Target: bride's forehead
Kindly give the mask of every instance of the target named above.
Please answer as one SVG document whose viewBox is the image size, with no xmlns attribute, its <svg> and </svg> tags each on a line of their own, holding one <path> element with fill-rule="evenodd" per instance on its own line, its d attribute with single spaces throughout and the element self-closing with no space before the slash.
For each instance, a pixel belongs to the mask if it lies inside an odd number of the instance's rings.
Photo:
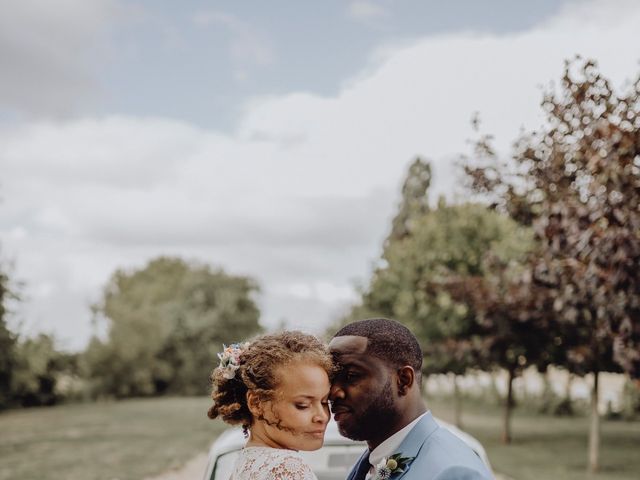
<svg viewBox="0 0 640 480">
<path fill-rule="evenodd" d="M 294 397 L 305 396 L 311 398 L 324 398 L 328 393 L 330 386 L 328 374 L 322 369 L 318 367 L 318 370 L 298 370 L 296 369 L 285 371 L 275 389 L 275 390 L 280 397 Z"/>
<path fill-rule="evenodd" d="M 325 369 L 318 365 L 306 362 L 292 362 L 277 369 L 277 380 L 280 385 L 285 385 L 289 386 L 296 385 L 308 385 L 322 384 L 328 381 L 328 374 Z"/>
</svg>

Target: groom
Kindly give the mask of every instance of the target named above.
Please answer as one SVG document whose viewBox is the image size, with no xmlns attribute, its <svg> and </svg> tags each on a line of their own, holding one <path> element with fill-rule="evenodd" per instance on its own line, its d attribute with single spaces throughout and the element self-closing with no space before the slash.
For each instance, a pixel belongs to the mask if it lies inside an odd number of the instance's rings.
<svg viewBox="0 0 640 480">
<path fill-rule="evenodd" d="M 391 473 L 391 479 L 416 480 L 486 480 L 494 478 L 472 449 L 446 429 L 439 427 L 426 407 L 421 396 L 421 370 L 423 354 L 416 338 L 404 325 L 392 320 L 376 318 L 351 323 L 339 330 L 328 345 L 339 369 L 331 388 L 330 396 L 332 412 L 342 435 L 355 440 L 365 440 L 368 444 L 368 448 L 351 471 L 346 480 L 373 480 L 386 477 L 377 475 L 377 468 L 385 458 L 386 473 Z M 398 455 L 406 460 L 398 459 Z"/>
</svg>

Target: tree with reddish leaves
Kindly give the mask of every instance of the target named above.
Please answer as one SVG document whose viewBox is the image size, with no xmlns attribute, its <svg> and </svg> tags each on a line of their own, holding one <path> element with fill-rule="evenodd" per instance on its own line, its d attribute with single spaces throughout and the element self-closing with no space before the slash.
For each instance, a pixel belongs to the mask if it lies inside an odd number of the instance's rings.
<svg viewBox="0 0 640 480">
<path fill-rule="evenodd" d="M 561 343 L 551 311 L 551 299 L 541 288 L 533 283 L 526 267 L 520 264 L 507 264 L 491 257 L 485 260 L 486 265 L 484 275 L 480 276 L 461 276 L 448 281 L 444 286 L 454 300 L 463 303 L 473 310 L 481 342 L 473 347 L 480 364 L 489 369 L 502 368 L 507 372 L 507 391 L 504 401 L 502 436 L 503 443 L 510 443 L 512 439 L 511 418 L 514 405 L 513 384 L 515 378 L 527 367 L 534 366 L 543 371 L 561 355 Z"/>
<path fill-rule="evenodd" d="M 572 372 L 593 374 L 592 409 L 589 448 L 589 470 L 597 471 L 599 446 L 598 377 L 599 372 L 622 370 L 637 378 L 640 374 L 640 79 L 636 80 L 625 94 L 617 95 L 593 62 L 578 60 L 567 63 L 559 92 L 548 92 L 542 103 L 549 123 L 539 131 L 526 135 L 518 142 L 512 164 L 499 166 L 487 136 L 482 138 L 476 150 L 480 158 L 493 163 L 466 167 L 474 189 L 496 199 L 495 206 L 503 209 L 521 223 L 533 225 L 540 248 L 539 254 L 530 260 L 531 279 L 550 300 L 566 351 L 564 366 Z"/>
</svg>

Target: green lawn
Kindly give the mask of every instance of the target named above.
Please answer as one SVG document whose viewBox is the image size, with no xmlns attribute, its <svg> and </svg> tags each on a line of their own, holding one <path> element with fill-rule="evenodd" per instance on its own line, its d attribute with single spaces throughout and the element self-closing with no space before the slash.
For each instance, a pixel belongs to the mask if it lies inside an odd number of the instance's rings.
<svg viewBox="0 0 640 480">
<path fill-rule="evenodd" d="M 17 479 L 113 480 L 141 479 L 180 465 L 199 453 L 206 451 L 210 443 L 225 426 L 219 421 L 210 421 L 205 415 L 210 401 L 206 398 L 167 398 L 8 411 L 0 414 L 0 480 Z M 582 480 L 589 477 L 595 480 L 635 480 L 640 478 L 640 422 L 603 422 L 603 442 L 601 454 L 602 472 L 594 477 L 586 476 L 587 419 L 546 417 L 516 410 L 513 425 L 514 443 L 508 447 L 499 443 L 501 411 L 494 407 L 480 407 L 468 401 L 463 416 L 464 427 L 484 444 L 495 470 L 518 480 Z M 430 400 L 428 405 L 440 418 L 451 421 L 451 402 Z"/>
<path fill-rule="evenodd" d="M 489 456 L 494 470 L 517 480 L 538 480 L 542 479 L 567 480 L 583 480 L 587 478 L 597 480 L 640 480 L 640 422 L 602 421 L 602 433 L 600 457 L 601 471 L 592 477 L 586 474 L 587 457 L 588 417 L 571 418 L 542 416 L 531 412 L 515 411 L 512 426 L 513 444 L 504 446 L 500 441 L 502 411 L 495 407 L 478 407 L 468 400 L 464 406 L 462 419 L 464 429 L 481 441 Z M 431 400 L 429 406 L 437 416 L 447 421 L 452 421 L 452 403 L 441 400 Z"/>
<path fill-rule="evenodd" d="M 43 480 L 49 479 L 82 480 L 141 479 L 182 464 L 198 453 L 206 451 L 210 443 L 225 426 L 219 421 L 212 421 L 205 416 L 210 401 L 206 398 L 173 398 L 125 401 L 121 402 L 76 405 L 11 411 L 0 414 L 0 479 Z"/>
</svg>

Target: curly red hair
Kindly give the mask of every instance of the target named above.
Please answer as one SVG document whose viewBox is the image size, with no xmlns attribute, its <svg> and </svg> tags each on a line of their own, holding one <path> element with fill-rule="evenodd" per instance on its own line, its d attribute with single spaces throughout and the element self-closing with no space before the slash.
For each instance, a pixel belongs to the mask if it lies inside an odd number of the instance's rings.
<svg viewBox="0 0 640 480">
<path fill-rule="evenodd" d="M 247 401 L 247 393 L 250 389 L 261 402 L 273 400 L 275 392 L 279 384 L 278 373 L 279 369 L 295 361 L 303 361 L 313 363 L 324 369 L 330 377 L 334 369 L 331 356 L 326 346 L 314 336 L 298 331 L 285 331 L 280 333 L 263 335 L 254 339 L 239 357 L 239 366 L 234 377 L 230 379 L 225 377 L 225 371 L 218 366 L 211 374 L 213 404 L 208 411 L 208 417 L 214 419 L 219 417 L 225 422 L 232 425 L 242 425 L 245 431 L 252 425 L 255 419 L 250 411 Z"/>
</svg>

